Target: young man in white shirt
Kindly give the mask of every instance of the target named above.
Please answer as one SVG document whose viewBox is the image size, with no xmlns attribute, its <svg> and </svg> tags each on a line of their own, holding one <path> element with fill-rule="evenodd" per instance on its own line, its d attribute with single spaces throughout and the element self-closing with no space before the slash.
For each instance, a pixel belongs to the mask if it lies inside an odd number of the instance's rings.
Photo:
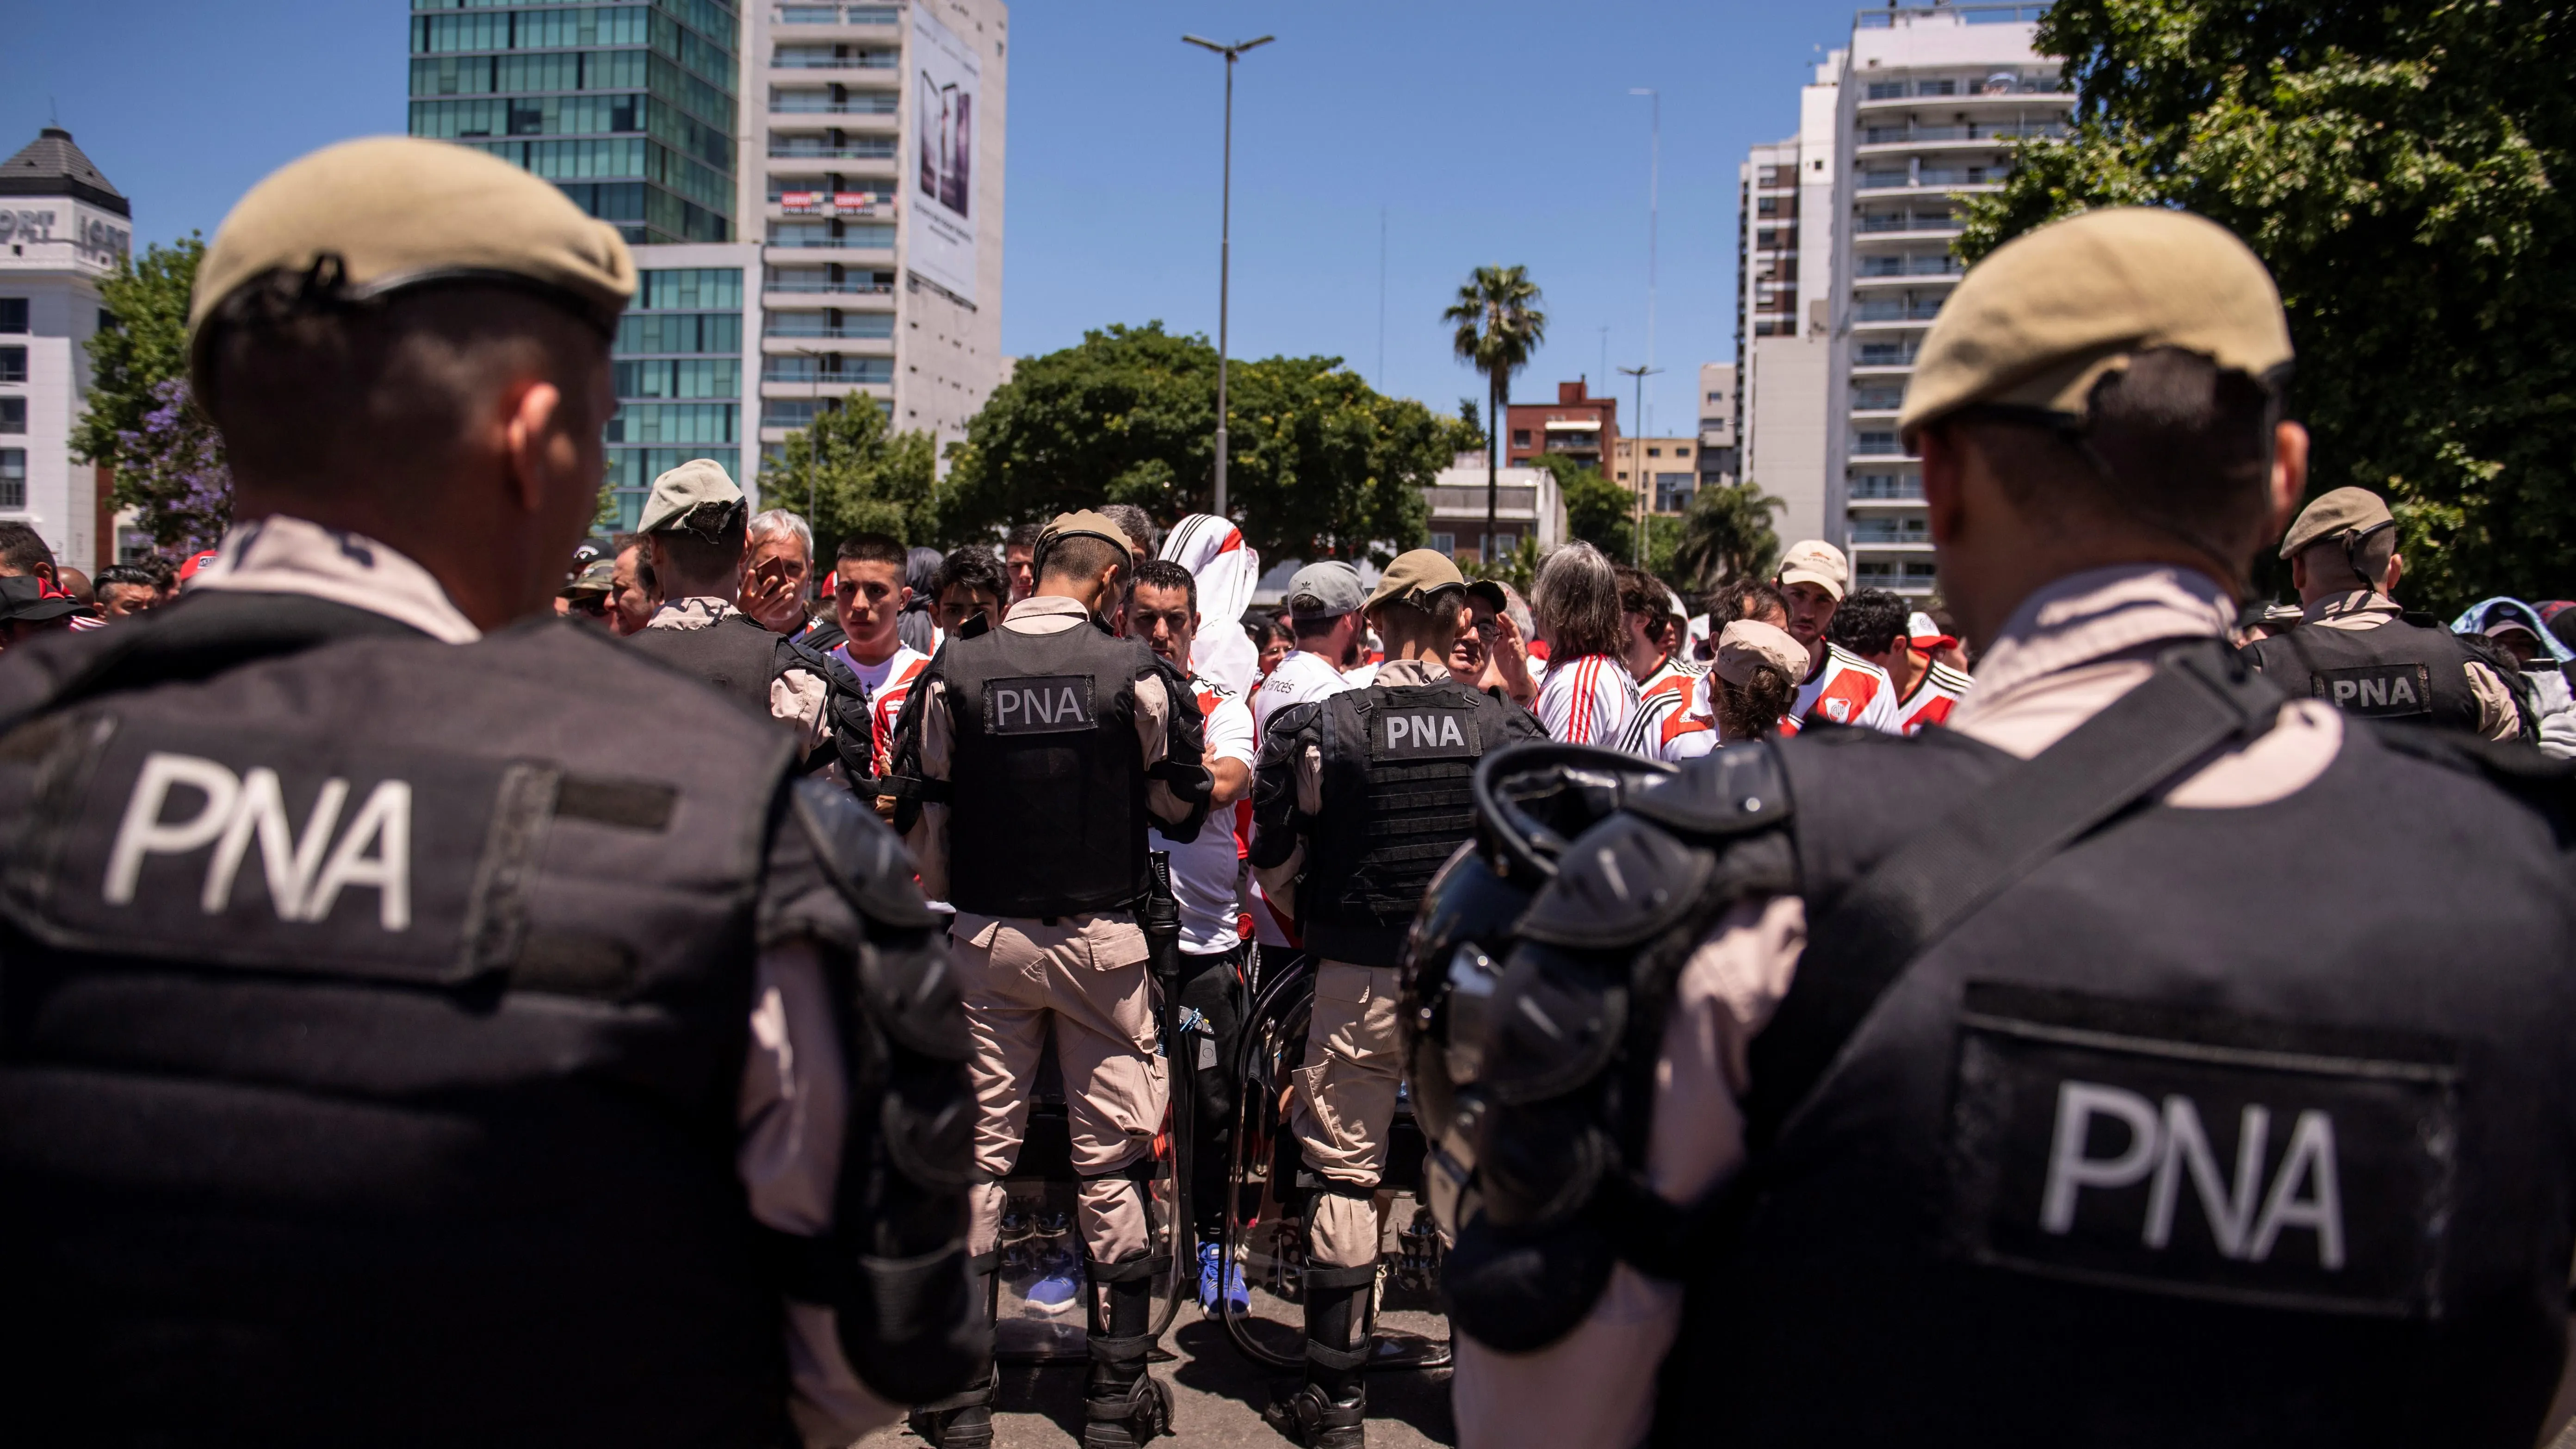
<svg viewBox="0 0 2576 1449">
<path fill-rule="evenodd" d="M 1202 1310 L 1215 1311 L 1220 1291 L 1240 1308 L 1248 1301 L 1239 1266 L 1226 1265 L 1220 1290 L 1225 1191 L 1236 1109 L 1229 1070 L 1246 1007 L 1245 947 L 1241 936 L 1241 886 L 1248 843 L 1254 731 L 1250 709 L 1233 690 L 1192 670 L 1191 644 L 1199 629 L 1195 578 L 1178 563 L 1155 558 L 1140 565 L 1126 608 L 1126 631 L 1188 676 L 1202 713 L 1207 765 L 1214 781 L 1209 817 L 1194 842 L 1178 846 L 1149 831 L 1149 848 L 1167 853 L 1181 924 L 1176 1084 L 1194 1092 L 1191 1151 Z"/>
<path fill-rule="evenodd" d="M 1250 704 L 1258 742 L 1271 716 L 1284 707 L 1321 699 L 1357 686 L 1342 673 L 1365 627 L 1360 610 L 1366 596 L 1354 566 L 1342 561 L 1330 560 L 1304 566 L 1293 575 L 1286 595 L 1297 645 L 1254 689 Z M 1292 953 L 1302 949 L 1301 935 L 1292 914 L 1264 893 L 1256 880 L 1247 886 L 1259 946 L 1267 953 Z"/>
</svg>

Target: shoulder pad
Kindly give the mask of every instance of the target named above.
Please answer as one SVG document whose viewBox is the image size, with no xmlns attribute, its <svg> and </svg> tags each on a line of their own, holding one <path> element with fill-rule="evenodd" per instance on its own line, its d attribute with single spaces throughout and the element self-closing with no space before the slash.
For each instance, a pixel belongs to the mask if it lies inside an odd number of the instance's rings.
<svg viewBox="0 0 2576 1449">
<path fill-rule="evenodd" d="M 1312 732 L 1317 728 L 1326 701 L 1316 699 L 1285 706 L 1273 713 L 1263 732 L 1263 756 L 1270 756 L 1273 741 L 1283 741 Z"/>
<path fill-rule="evenodd" d="M 1720 749 L 1683 765 L 1675 775 L 1633 796 L 1626 807 L 1634 813 L 1690 836 L 1729 836 L 1777 826 L 1790 819 L 1791 809 L 1787 780 L 1770 741 L 1755 741 Z"/>
<path fill-rule="evenodd" d="M 1633 806 L 1586 831 L 1558 859 L 1556 878 L 1540 891 L 1516 929 L 1523 938 L 1576 948 L 1623 948 L 1642 944 L 1678 923 L 1699 905 L 1715 868 L 1710 852 L 1690 846 L 1662 827 L 1633 813 Z"/>
<path fill-rule="evenodd" d="M 1495 868 L 1533 890 L 1554 876 L 1555 864 L 1570 842 L 1654 784 L 1674 774 L 1674 766 L 1602 747 L 1538 740 L 1488 751 L 1476 766 L 1472 786 L 1479 839 Z"/>
<path fill-rule="evenodd" d="M 920 896 L 915 867 L 895 835 L 848 791 L 825 781 L 807 778 L 794 782 L 793 809 L 837 889 L 869 920 L 901 929 L 931 929 L 941 922 Z"/>
<path fill-rule="evenodd" d="M 2393 752 L 2476 776 L 2549 817 L 2564 839 L 2576 835 L 2576 760 L 2554 758 L 2518 742 L 2489 740 L 2466 732 L 2418 724 L 2347 718 L 2345 729 L 2363 728 Z"/>
</svg>

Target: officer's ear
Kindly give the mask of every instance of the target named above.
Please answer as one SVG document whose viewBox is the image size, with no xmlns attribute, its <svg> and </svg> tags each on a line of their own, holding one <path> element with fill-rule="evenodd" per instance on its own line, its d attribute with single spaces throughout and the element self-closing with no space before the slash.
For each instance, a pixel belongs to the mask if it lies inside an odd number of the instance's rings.
<svg viewBox="0 0 2576 1449">
<path fill-rule="evenodd" d="M 2384 573 L 2384 578 L 2380 585 L 2380 591 L 2393 597 L 2404 572 L 2404 565 L 2402 555 L 2392 551 Z"/>
</svg>

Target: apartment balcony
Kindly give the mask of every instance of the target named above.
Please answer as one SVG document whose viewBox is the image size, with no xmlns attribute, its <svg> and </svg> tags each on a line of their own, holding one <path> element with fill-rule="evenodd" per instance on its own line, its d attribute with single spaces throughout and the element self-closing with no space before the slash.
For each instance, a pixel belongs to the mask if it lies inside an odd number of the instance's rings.
<svg viewBox="0 0 2576 1449">
<path fill-rule="evenodd" d="M 1909 260 L 1931 263 L 1901 271 L 1871 273 L 1864 269 L 1851 278 L 1855 289 L 1881 290 L 1921 285 L 1928 279 L 1956 279 L 1964 275 L 1965 266 L 1954 259 L 1944 256 L 1937 258 L 1918 258 Z M 1862 266 L 1888 259 L 1880 257 L 1860 257 L 1855 260 Z"/>
<path fill-rule="evenodd" d="M 1927 324 L 1937 316 L 1944 298 L 1924 298 L 1872 297 L 1861 300 L 1851 313 L 1851 322 L 1856 327 L 1902 326 Z"/>
<path fill-rule="evenodd" d="M 1921 510 L 1924 506 L 1920 479 L 1911 475 L 1887 480 L 1875 487 L 1864 487 L 1865 479 L 1853 479 L 1846 495 L 1848 505 L 1854 510 L 1867 510 L 1877 514 L 1894 514 Z"/>
<path fill-rule="evenodd" d="M 891 27 L 899 24 L 900 10 L 899 6 L 884 4 L 804 4 L 779 4 L 772 9 L 773 24 L 783 27 L 803 27 L 846 25 L 880 27 Z"/>
<path fill-rule="evenodd" d="M 1914 212 L 1908 213 L 1865 214 L 1854 219 L 1855 236 L 1863 238 L 1881 238 L 1894 241 L 1915 240 L 1954 236 L 1964 230 L 1964 221 L 1959 216 L 1943 213 Z"/>
<path fill-rule="evenodd" d="M 773 117 L 810 115 L 881 118 L 892 125 L 898 111 L 898 97 L 892 92 L 859 92 L 834 101 L 826 92 L 788 91 L 771 95 L 768 112 Z"/>
<path fill-rule="evenodd" d="M 1859 157 L 1902 155 L 1920 151 L 1954 151 L 1964 149 L 1988 149 L 2000 144 L 2010 145 L 2026 139 L 2063 138 L 2071 129 L 2062 122 L 2022 122 L 2012 120 L 1930 126 L 1864 128 L 1854 150 Z"/>
<path fill-rule="evenodd" d="M 1877 460 L 1893 460 L 1912 461 L 1912 456 L 1905 452 L 1891 414 L 1885 417 L 1883 427 L 1865 427 L 1855 432 L 1850 443 L 1849 456 Z"/>
<path fill-rule="evenodd" d="M 772 71 L 810 72 L 819 71 L 893 71 L 900 67 L 900 51 L 890 48 L 825 43 L 813 44 L 780 43 L 775 47 L 769 61 Z"/>
<path fill-rule="evenodd" d="M 761 288 L 765 299 L 775 296 L 788 299 L 791 305 L 798 301 L 818 296 L 873 298 L 887 298 L 890 308 L 893 283 L 862 275 L 833 280 L 829 276 L 780 275 L 766 280 Z"/>
</svg>

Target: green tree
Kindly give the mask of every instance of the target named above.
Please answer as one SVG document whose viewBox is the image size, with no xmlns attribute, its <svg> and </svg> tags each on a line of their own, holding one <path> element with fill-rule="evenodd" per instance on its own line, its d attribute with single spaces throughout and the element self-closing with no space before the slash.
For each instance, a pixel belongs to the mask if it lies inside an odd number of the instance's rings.
<svg viewBox="0 0 2576 1449">
<path fill-rule="evenodd" d="M 1763 493 L 1758 484 L 1748 480 L 1737 484 L 1699 488 L 1678 523 L 1668 563 L 1657 572 L 1686 594 L 1704 593 L 1737 578 L 1768 576 L 1776 563 L 1782 545 L 1771 518 L 1786 502 Z"/>
<path fill-rule="evenodd" d="M 942 518 L 952 537 L 1107 502 L 1133 503 L 1162 521 L 1207 509 L 1213 457 L 1215 354 L 1204 338 L 1175 335 L 1152 323 L 1091 332 L 1076 346 L 1022 361 L 974 419 L 956 456 Z M 1230 504 L 1250 544 L 1270 557 L 1353 557 L 1412 546 L 1422 538 L 1428 515 L 1421 491 L 1465 444 L 1465 424 L 1410 400 L 1384 397 L 1330 356 L 1236 361 L 1231 370 Z"/>
<path fill-rule="evenodd" d="M 1598 468 L 1583 466 L 1562 453 L 1540 452 L 1533 464 L 1553 474 L 1566 512 L 1568 534 L 1572 539 L 1592 544 L 1615 561 L 1629 560 L 1635 551 L 1635 497 L 1630 491 L 1606 479 Z"/>
<path fill-rule="evenodd" d="M 2355 484 L 2385 492 L 2400 519 L 2411 599 L 2443 612 L 2484 593 L 2564 594 L 2576 562 L 2576 287 L 2576 211 L 2567 192 L 2576 112 L 2564 96 L 2565 10 L 2530 0 L 2439 0 L 2419 5 L 2355 6 L 2311 0 L 2058 0 L 2040 25 L 2039 49 L 2065 58 L 2081 100 L 2076 129 L 2066 140 L 2027 142 L 2003 191 L 1974 201 L 1960 251 L 1970 259 L 2053 217 L 2108 204 L 2178 205 L 2228 225 L 2266 261 L 2282 291 L 2299 360 L 2291 404 L 2316 436 L 2312 489 Z"/>
<path fill-rule="evenodd" d="M 85 345 L 91 376 L 86 412 L 72 434 L 72 451 L 86 462 L 116 464 L 119 460 L 119 434 L 143 432 L 146 418 L 166 402 L 154 392 L 161 384 L 187 376 L 186 317 L 194 278 L 204 252 L 203 240 L 194 233 L 170 245 L 151 244 L 140 257 L 123 258 L 116 275 L 101 280 L 101 326 Z"/>
<path fill-rule="evenodd" d="M 803 512 L 810 510 L 818 561 L 830 561 L 842 537 L 861 532 L 887 533 L 908 545 L 936 545 L 948 540 L 942 532 L 933 441 L 927 433 L 894 431 L 872 399 L 855 399 L 856 404 L 832 408 L 784 440 L 782 459 L 764 470 L 759 483 L 765 502 Z"/>
<path fill-rule="evenodd" d="M 1546 316 L 1536 308 L 1542 299 L 1539 288 L 1527 278 L 1526 267 L 1493 265 L 1477 267 L 1441 317 L 1454 324 L 1453 353 L 1483 374 L 1488 386 L 1486 440 L 1488 464 L 1488 508 L 1485 534 L 1480 541 L 1479 558 L 1490 558 L 1498 499 L 1499 439 L 1511 376 L 1526 366 L 1545 336 Z"/>
</svg>

